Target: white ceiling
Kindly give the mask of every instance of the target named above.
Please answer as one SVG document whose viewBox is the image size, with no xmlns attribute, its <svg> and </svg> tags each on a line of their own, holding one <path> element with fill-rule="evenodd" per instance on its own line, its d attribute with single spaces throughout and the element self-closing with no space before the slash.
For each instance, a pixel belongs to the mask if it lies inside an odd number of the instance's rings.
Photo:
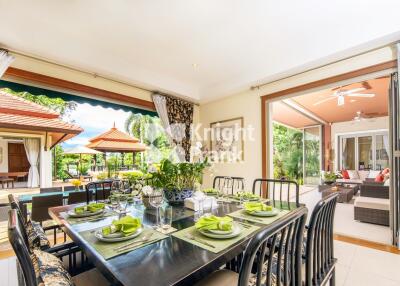
<svg viewBox="0 0 400 286">
<path fill-rule="evenodd" d="M 320 64 L 344 51 L 348 52 L 370 47 L 397 37 L 400 30 L 399 10 L 400 0 L 338 0 L 332 1 L 310 0 L 197 0 L 165 0 L 161 1 L 145 0 L 141 1 L 125 0 L 57 0 L 26 1 L 18 0 L 0 0 L 0 46 L 6 47 L 121 80 L 191 98 L 196 101 L 207 101 L 249 88 L 253 84 L 276 78 L 280 74 L 307 66 Z"/>
</svg>

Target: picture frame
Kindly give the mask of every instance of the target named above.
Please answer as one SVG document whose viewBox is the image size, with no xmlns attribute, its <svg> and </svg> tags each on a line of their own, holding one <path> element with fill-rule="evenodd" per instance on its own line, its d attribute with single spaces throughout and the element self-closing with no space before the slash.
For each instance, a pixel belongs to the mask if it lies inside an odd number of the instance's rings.
<svg viewBox="0 0 400 286">
<path fill-rule="evenodd" d="M 222 120 L 210 123 L 210 129 L 211 133 L 210 140 L 210 150 L 213 158 L 218 157 L 218 161 L 229 162 L 227 161 L 233 162 L 244 161 L 244 136 L 243 132 L 244 122 L 244 117 L 237 117 L 229 119 Z"/>
</svg>

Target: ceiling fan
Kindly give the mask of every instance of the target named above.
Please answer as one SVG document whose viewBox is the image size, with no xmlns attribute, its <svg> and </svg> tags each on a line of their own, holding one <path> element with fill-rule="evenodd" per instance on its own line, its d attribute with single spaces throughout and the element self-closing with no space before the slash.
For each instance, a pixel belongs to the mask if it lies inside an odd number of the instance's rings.
<svg viewBox="0 0 400 286">
<path fill-rule="evenodd" d="M 316 106 L 323 103 L 333 99 L 337 99 L 337 106 L 341 106 L 345 104 L 345 99 L 344 101 L 345 96 L 352 97 L 358 97 L 371 98 L 375 96 L 375 94 L 373 93 L 359 93 L 367 89 L 366 87 L 362 87 L 350 89 L 349 90 L 343 89 L 341 87 L 336 90 L 327 98 L 326 98 L 314 103 L 313 105 Z"/>
</svg>

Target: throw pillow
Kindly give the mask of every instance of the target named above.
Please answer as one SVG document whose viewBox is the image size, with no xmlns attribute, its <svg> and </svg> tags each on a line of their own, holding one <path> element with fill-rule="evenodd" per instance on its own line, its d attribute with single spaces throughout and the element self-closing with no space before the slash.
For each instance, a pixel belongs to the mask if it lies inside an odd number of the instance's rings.
<svg viewBox="0 0 400 286">
<path fill-rule="evenodd" d="M 46 249 L 50 248 L 50 243 L 43 229 L 40 225 L 39 223 L 28 220 L 26 224 L 26 228 L 28 239 L 29 246 L 31 250 L 36 249 L 46 250 Z"/>
<path fill-rule="evenodd" d="M 375 179 L 375 182 L 384 182 L 384 175 L 380 174 L 378 174 Z"/>
<path fill-rule="evenodd" d="M 353 170 L 348 170 L 349 179 L 360 179 L 358 172 L 359 171 Z"/>
<path fill-rule="evenodd" d="M 55 256 L 49 253 L 36 249 L 32 253 L 32 260 L 35 270 L 36 276 L 38 280 L 39 285 L 50 286 L 74 286 L 71 276 L 63 266 L 62 262 Z"/>
<path fill-rule="evenodd" d="M 370 170 L 369 173 L 368 178 L 375 179 L 380 173 L 380 171 L 378 171 Z"/>
<path fill-rule="evenodd" d="M 381 173 L 384 175 L 389 174 L 390 173 L 390 169 L 389 168 L 385 168 Z"/>
<path fill-rule="evenodd" d="M 345 169 L 341 171 L 343 178 L 344 179 L 350 179 L 350 177 L 347 170 L 346 171 Z"/>
</svg>

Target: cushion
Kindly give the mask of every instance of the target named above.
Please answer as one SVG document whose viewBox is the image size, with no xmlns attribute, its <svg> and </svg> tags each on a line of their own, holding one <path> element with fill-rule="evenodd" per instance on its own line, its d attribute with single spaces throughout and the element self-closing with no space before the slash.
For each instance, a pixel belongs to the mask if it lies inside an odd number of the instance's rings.
<svg viewBox="0 0 400 286">
<path fill-rule="evenodd" d="M 354 202 L 354 206 L 357 207 L 362 208 L 377 209 L 382 210 L 389 211 L 390 207 L 390 203 L 389 199 L 385 199 L 368 197 L 357 197 Z"/>
<path fill-rule="evenodd" d="M 358 171 L 359 179 L 363 181 L 367 178 L 368 178 L 370 171 L 360 170 Z"/>
<path fill-rule="evenodd" d="M 390 173 L 390 169 L 389 168 L 385 168 L 381 173 L 383 175 L 389 174 Z"/>
<path fill-rule="evenodd" d="M 350 179 L 350 177 L 347 170 L 342 170 L 341 172 L 343 179 Z"/>
<path fill-rule="evenodd" d="M 49 253 L 36 249 L 32 253 L 32 261 L 34 266 L 37 279 L 39 285 L 50 286 L 74 286 L 71 276 L 69 274 L 64 268 L 60 260 L 55 256 Z"/>
<path fill-rule="evenodd" d="M 384 175 L 380 174 L 378 174 L 375 178 L 375 182 L 384 182 Z"/>
<path fill-rule="evenodd" d="M 368 179 L 369 178 L 375 179 L 376 177 L 380 172 L 381 171 L 376 171 L 373 170 L 369 171 Z"/>
<path fill-rule="evenodd" d="M 32 250 L 34 249 L 38 249 L 45 250 L 49 248 L 50 248 L 50 243 L 43 229 L 40 225 L 39 223 L 28 220 L 26 224 L 26 228 L 28 239 L 29 246 Z"/>
<path fill-rule="evenodd" d="M 384 186 L 390 186 L 390 179 L 386 179 L 384 183 Z"/>
<path fill-rule="evenodd" d="M 350 180 L 351 179 L 360 179 L 358 172 L 359 171 L 353 170 L 349 170 L 347 172 Z"/>
</svg>

